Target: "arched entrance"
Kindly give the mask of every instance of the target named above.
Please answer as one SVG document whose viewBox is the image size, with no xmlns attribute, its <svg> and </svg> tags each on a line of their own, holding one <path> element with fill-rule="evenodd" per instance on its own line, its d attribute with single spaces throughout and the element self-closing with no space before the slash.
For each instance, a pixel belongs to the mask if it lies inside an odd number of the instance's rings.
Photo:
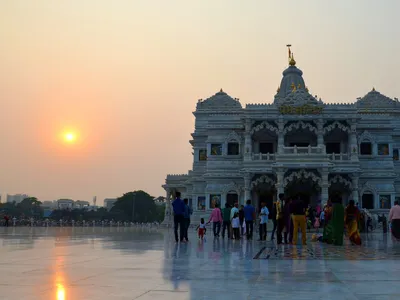
<svg viewBox="0 0 400 300">
<path fill-rule="evenodd" d="M 329 187 L 328 191 L 330 200 L 331 199 L 335 198 L 337 199 L 341 199 L 341 202 L 343 205 L 347 205 L 351 195 L 352 191 L 352 185 L 351 181 L 347 176 L 343 175 L 332 175 L 329 180 Z"/>
<path fill-rule="evenodd" d="M 258 211 L 259 211 L 261 206 L 261 202 L 265 202 L 269 210 L 272 210 L 274 199 L 275 201 L 276 192 L 275 183 L 275 179 L 266 175 L 262 175 L 257 177 L 252 181 L 251 186 L 254 195 L 256 200 L 254 204 L 257 210 Z"/>
<path fill-rule="evenodd" d="M 295 198 L 300 197 L 304 203 L 314 205 L 318 203 L 320 195 L 320 188 L 321 180 L 316 171 L 308 171 L 304 170 L 295 170 L 289 171 L 285 177 L 284 181 L 285 195 L 286 197 Z"/>
</svg>

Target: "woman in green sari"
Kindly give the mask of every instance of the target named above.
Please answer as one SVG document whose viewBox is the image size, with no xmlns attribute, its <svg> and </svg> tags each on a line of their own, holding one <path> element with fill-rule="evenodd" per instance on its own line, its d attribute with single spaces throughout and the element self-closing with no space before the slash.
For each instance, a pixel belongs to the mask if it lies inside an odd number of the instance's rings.
<svg viewBox="0 0 400 300">
<path fill-rule="evenodd" d="M 333 203 L 332 207 L 327 210 L 330 215 L 326 225 L 324 229 L 324 234 L 323 239 L 326 243 L 340 246 L 343 245 L 344 225 L 344 207 L 341 203 L 341 197 L 334 197 L 332 203 Z"/>
</svg>

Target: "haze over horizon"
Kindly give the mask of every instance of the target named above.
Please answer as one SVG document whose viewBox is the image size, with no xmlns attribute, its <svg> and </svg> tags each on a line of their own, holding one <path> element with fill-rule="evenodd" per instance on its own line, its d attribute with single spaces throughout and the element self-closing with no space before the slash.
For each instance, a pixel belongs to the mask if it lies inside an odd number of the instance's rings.
<svg viewBox="0 0 400 300">
<path fill-rule="evenodd" d="M 400 22 L 397 15 L 400 10 L 400 2 L 395 0 L 380 2 L 365 0 L 311 1 L 280 3 L 262 0 L 247 2 L 231 0 L 189 2 L 176 0 L 134 1 L 122 0 L 115 2 L 105 0 L 13 1 L 0 0 L 0 100 L 2 109 L 0 136 L 2 142 L 0 160 L 0 193 L 26 193 L 45 201 L 63 198 L 90 200 L 96 195 L 100 205 L 105 197 L 116 197 L 133 190 L 142 189 L 154 196 L 165 195 L 161 187 L 167 174 L 185 173 L 192 167 L 192 150 L 189 140 L 194 129 L 194 111 L 198 99 L 210 97 L 222 88 L 231 96 L 239 98 L 243 106 L 248 103 L 271 103 L 288 62 L 286 44 L 290 43 L 296 60 L 311 93 L 328 103 L 350 103 L 363 96 L 373 88 L 391 98 L 400 97 L 400 86 L 397 78 L 400 67 Z M 76 140 L 69 143 L 62 139 L 64 134 L 76 134 Z"/>
</svg>

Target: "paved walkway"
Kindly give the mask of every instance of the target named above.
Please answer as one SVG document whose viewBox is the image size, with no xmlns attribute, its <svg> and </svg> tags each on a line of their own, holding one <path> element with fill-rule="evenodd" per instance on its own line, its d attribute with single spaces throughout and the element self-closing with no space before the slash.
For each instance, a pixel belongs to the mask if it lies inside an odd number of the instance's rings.
<svg viewBox="0 0 400 300">
<path fill-rule="evenodd" d="M 0 232 L 0 265 L 2 274 L 0 278 L 0 299 L 84 300 L 171 299 L 175 300 L 188 299 L 236 300 L 253 299 L 400 299 L 400 245 L 392 242 L 390 236 L 377 233 L 364 238 L 364 245 L 360 247 L 350 246 L 336 247 L 309 241 L 307 247 L 283 246 L 278 248 L 270 242 L 218 240 L 210 238 L 201 244 L 195 237 L 193 229 L 190 235 L 191 241 L 187 244 L 175 244 L 170 230 L 145 230 L 133 228 L 8 228 L 1 227 Z"/>
</svg>

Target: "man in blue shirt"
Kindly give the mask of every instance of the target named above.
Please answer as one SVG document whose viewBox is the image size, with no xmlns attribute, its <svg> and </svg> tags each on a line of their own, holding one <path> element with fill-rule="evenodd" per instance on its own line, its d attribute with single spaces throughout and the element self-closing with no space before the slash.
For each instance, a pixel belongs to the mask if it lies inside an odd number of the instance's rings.
<svg viewBox="0 0 400 300">
<path fill-rule="evenodd" d="M 184 219 L 185 205 L 183 201 L 181 199 L 181 194 L 180 192 L 176 192 L 176 198 L 172 203 L 174 215 L 174 229 L 175 239 L 178 244 L 179 240 L 184 243 L 184 229 L 185 231 Z M 178 241 L 178 225 L 180 233 Z"/>
<path fill-rule="evenodd" d="M 265 241 L 267 238 L 267 227 L 269 212 L 268 207 L 267 209 L 266 204 L 263 200 L 261 203 L 260 217 L 259 232 L 260 237 L 259 241 Z"/>
<path fill-rule="evenodd" d="M 244 208 L 244 214 L 245 218 L 246 228 L 247 239 L 250 240 L 252 239 L 253 235 L 253 223 L 255 219 L 255 210 L 254 206 L 251 205 L 251 200 L 247 200 L 246 205 Z"/>
<path fill-rule="evenodd" d="M 190 207 L 188 202 L 189 202 L 187 198 L 186 198 L 183 200 L 185 205 L 184 214 L 184 224 L 185 228 L 184 233 L 184 237 L 186 241 L 187 243 L 188 241 L 188 231 L 190 224 L 190 217 L 193 212 L 191 208 Z"/>
</svg>

